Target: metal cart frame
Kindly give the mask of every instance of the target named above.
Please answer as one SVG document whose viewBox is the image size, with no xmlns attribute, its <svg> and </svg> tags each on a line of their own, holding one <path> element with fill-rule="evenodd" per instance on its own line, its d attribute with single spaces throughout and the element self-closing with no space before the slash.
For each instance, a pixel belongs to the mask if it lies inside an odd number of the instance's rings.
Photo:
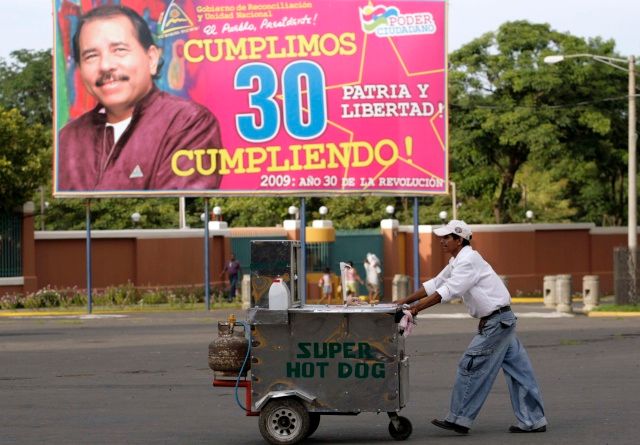
<svg viewBox="0 0 640 445">
<path fill-rule="evenodd" d="M 389 432 L 395 440 L 405 440 L 412 434 L 411 422 L 397 413 L 407 404 L 409 381 L 409 358 L 405 354 L 404 339 L 397 329 L 397 310 L 395 305 L 360 306 L 354 307 L 309 305 L 285 310 L 251 309 L 245 329 L 249 326 L 251 346 L 249 353 L 251 370 L 245 379 L 230 380 L 214 379 L 213 386 L 245 388 L 245 408 L 247 416 L 259 416 L 260 433 L 271 444 L 294 444 L 313 434 L 318 427 L 322 415 L 357 415 L 364 412 L 387 413 L 390 419 Z"/>
</svg>

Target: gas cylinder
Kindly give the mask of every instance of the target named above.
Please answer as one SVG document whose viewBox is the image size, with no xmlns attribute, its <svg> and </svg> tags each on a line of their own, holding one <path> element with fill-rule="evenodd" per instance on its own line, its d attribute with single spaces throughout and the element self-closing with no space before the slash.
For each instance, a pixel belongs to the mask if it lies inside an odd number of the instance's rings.
<svg viewBox="0 0 640 445">
<path fill-rule="evenodd" d="M 211 369 L 224 375 L 236 377 L 239 373 L 245 360 L 248 349 L 248 341 L 245 337 L 244 333 L 235 329 L 235 316 L 228 321 L 222 321 L 218 322 L 218 337 L 213 340 L 209 345 L 208 362 Z M 244 377 L 250 367 L 250 360 L 247 360 L 242 374 Z"/>
</svg>

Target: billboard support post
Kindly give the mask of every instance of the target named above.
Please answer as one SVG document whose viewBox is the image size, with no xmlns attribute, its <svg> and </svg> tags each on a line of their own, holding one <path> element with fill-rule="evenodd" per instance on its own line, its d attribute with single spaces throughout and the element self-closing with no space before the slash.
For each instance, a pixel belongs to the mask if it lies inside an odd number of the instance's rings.
<svg viewBox="0 0 640 445">
<path fill-rule="evenodd" d="M 414 197 L 413 216 L 413 244 L 414 276 L 414 291 L 418 291 L 420 284 L 420 274 L 419 251 L 419 206 L 418 197 Z"/>
<path fill-rule="evenodd" d="M 90 208 L 91 200 L 87 198 L 86 203 L 86 272 L 87 294 L 87 311 L 90 315 L 92 312 L 92 268 L 91 245 L 91 212 Z"/>
<path fill-rule="evenodd" d="M 301 245 L 300 254 L 300 275 L 299 279 L 302 280 L 302 290 L 300 298 L 303 307 L 306 303 L 307 278 L 306 263 L 306 204 L 305 199 L 303 196 L 300 200 L 300 241 Z"/>
<path fill-rule="evenodd" d="M 209 199 L 204 197 L 204 287 L 205 301 L 206 311 L 210 310 L 210 277 L 209 250 Z"/>
</svg>

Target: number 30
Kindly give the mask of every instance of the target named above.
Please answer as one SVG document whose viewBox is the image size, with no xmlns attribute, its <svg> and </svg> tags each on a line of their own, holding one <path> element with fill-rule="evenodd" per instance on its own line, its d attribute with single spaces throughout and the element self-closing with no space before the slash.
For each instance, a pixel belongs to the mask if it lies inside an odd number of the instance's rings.
<svg viewBox="0 0 640 445">
<path fill-rule="evenodd" d="M 293 62 L 287 65 L 282 72 L 282 86 L 284 125 L 288 134 L 298 139 L 307 140 L 318 136 L 325 130 L 327 121 L 324 73 L 319 65 L 314 62 L 304 60 Z M 236 115 L 236 126 L 241 136 L 247 141 L 256 142 L 268 141 L 277 135 L 281 124 L 281 113 L 275 98 L 278 88 L 276 73 L 271 66 L 261 63 L 244 64 L 236 73 L 233 86 L 237 90 L 247 90 L 254 89 L 254 81 L 257 82 L 257 88 L 249 94 L 249 106 L 257 113 L 244 113 Z M 305 107 L 303 101 L 304 82 L 306 82 L 308 116 L 306 120 L 303 111 Z"/>
</svg>

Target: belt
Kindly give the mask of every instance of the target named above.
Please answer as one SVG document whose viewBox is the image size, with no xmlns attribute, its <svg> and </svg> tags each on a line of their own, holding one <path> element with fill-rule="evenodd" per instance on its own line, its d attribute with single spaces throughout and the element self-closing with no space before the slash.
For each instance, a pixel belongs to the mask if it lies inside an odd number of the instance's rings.
<svg viewBox="0 0 640 445">
<path fill-rule="evenodd" d="M 509 305 L 505 306 L 495 310 L 489 314 L 481 318 L 481 320 L 486 320 L 495 315 L 502 313 L 511 311 L 511 309 Z"/>
<path fill-rule="evenodd" d="M 494 315 L 506 312 L 510 312 L 511 310 L 510 306 L 508 305 L 497 309 L 486 316 L 482 317 L 479 322 L 478 329 L 478 333 L 481 334 L 484 327 L 489 318 L 493 316 Z"/>
</svg>

